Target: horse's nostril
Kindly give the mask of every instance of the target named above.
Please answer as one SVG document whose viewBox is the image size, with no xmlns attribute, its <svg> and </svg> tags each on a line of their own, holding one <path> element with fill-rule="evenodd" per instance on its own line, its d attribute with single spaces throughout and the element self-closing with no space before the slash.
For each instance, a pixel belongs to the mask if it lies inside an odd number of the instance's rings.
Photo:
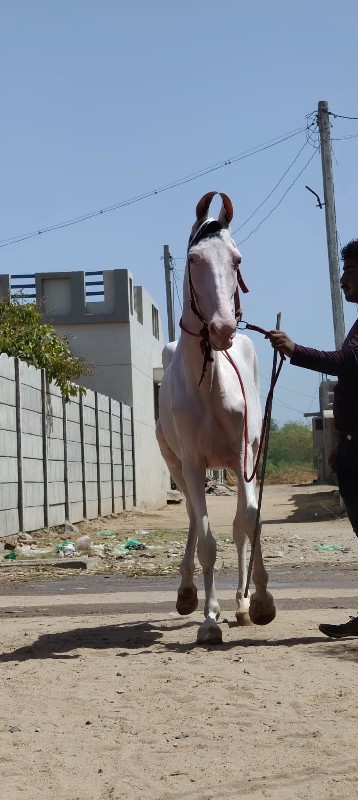
<svg viewBox="0 0 358 800">
<path fill-rule="evenodd" d="M 236 320 L 227 320 L 229 321 L 218 323 L 214 322 L 210 322 L 208 326 L 210 333 L 229 336 L 233 335 L 236 330 Z"/>
</svg>

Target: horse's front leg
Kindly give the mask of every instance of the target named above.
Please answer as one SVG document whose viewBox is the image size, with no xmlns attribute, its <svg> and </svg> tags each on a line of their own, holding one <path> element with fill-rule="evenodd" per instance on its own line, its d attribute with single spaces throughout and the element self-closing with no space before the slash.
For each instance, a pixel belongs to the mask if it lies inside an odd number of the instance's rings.
<svg viewBox="0 0 358 800">
<path fill-rule="evenodd" d="M 249 612 L 250 618 L 255 625 L 266 625 L 273 621 L 276 615 L 276 611 L 272 594 L 267 590 L 268 578 L 268 574 L 264 566 L 263 561 L 260 538 L 261 532 L 261 522 L 260 520 L 259 532 L 256 543 L 254 557 L 252 578 L 255 585 L 255 592 L 251 595 Z"/>
<path fill-rule="evenodd" d="M 186 506 L 189 519 L 189 531 L 184 555 L 180 567 L 180 571 L 182 577 L 178 592 L 176 607 L 179 614 L 183 615 L 187 615 L 196 610 L 198 604 L 197 593 L 197 589 L 194 583 L 194 577 L 195 565 L 194 561 L 196 544 L 197 538 L 195 513 L 193 508 L 185 486 Z M 175 482 L 179 485 L 175 478 Z"/>
<path fill-rule="evenodd" d="M 208 517 L 205 493 L 205 464 L 193 464 L 190 460 L 183 459 L 182 464 L 183 475 L 193 510 L 195 515 L 198 544 L 197 548 L 198 558 L 202 568 L 204 580 L 205 598 L 204 614 L 205 619 L 198 629 L 197 640 L 198 644 L 219 643 L 223 640 L 221 629 L 217 622 L 220 614 L 220 609 L 216 595 L 214 575 L 214 567 L 216 559 L 216 541 L 211 532 Z"/>
<path fill-rule="evenodd" d="M 250 620 L 256 624 L 262 625 L 270 623 L 275 617 L 276 612 L 272 595 L 267 591 L 268 575 L 263 563 L 260 538 L 261 532 L 261 520 L 259 520 L 258 534 L 256 540 L 252 578 L 255 585 L 255 591 L 251 598 L 249 593 L 245 599 L 244 595 L 247 579 L 246 545 L 248 538 L 252 546 L 257 519 L 257 504 L 253 484 L 248 484 L 238 476 L 238 504 L 233 529 L 233 536 L 238 550 L 238 569 L 239 575 L 238 588 L 236 596 L 237 602 L 236 618 L 239 625 L 245 625 L 250 624 Z"/>
<path fill-rule="evenodd" d="M 188 615 L 196 610 L 198 604 L 197 593 L 197 589 L 194 583 L 194 576 L 195 566 L 194 561 L 196 542 L 197 538 L 196 531 L 196 520 L 194 510 L 192 506 L 182 471 L 182 465 L 180 460 L 168 445 L 162 431 L 160 423 L 157 424 L 156 434 L 162 455 L 166 462 L 171 475 L 178 488 L 184 495 L 186 499 L 186 506 L 189 519 L 189 528 L 186 546 L 185 553 L 180 566 L 180 570 L 182 578 L 178 591 L 176 607 L 179 615 Z"/>
<path fill-rule="evenodd" d="M 248 500 L 246 487 L 240 485 L 240 480 L 238 475 L 238 487 L 237 508 L 235 517 L 233 523 L 233 539 L 237 548 L 238 566 L 238 586 L 236 594 L 237 607 L 236 612 L 236 616 L 237 624 L 241 626 L 247 626 L 252 624 L 249 616 L 250 598 L 250 592 L 246 598 L 244 595 L 247 579 L 247 552 L 248 530 L 252 524 L 250 510 L 248 513 Z"/>
</svg>

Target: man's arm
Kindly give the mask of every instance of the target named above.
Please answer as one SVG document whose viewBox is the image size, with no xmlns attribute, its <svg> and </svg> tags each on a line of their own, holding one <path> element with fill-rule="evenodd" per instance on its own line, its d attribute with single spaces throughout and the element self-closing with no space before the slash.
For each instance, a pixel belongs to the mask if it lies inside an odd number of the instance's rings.
<svg viewBox="0 0 358 800">
<path fill-rule="evenodd" d="M 358 335 L 353 336 L 346 345 L 339 350 L 335 351 L 321 351 L 296 344 L 282 331 L 270 331 L 266 338 L 269 338 L 273 347 L 280 352 L 290 357 L 292 364 L 326 374 L 338 376 L 353 368 L 356 370 L 358 366 Z"/>
</svg>

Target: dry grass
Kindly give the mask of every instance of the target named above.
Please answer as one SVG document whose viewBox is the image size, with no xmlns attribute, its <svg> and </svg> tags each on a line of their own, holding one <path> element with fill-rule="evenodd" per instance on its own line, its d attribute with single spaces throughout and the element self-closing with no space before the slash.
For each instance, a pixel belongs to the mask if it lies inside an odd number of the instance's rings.
<svg viewBox="0 0 358 800">
<path fill-rule="evenodd" d="M 282 466 L 281 468 L 269 469 L 266 470 L 265 479 L 265 483 L 270 485 L 281 484 L 311 483 L 317 479 L 317 470 L 313 468 L 306 468 L 299 465 L 292 465 L 290 466 Z M 236 486 L 236 475 L 231 471 L 227 469 L 226 480 L 226 484 L 229 486 Z M 260 480 L 260 473 L 258 470 L 257 480 Z"/>
</svg>

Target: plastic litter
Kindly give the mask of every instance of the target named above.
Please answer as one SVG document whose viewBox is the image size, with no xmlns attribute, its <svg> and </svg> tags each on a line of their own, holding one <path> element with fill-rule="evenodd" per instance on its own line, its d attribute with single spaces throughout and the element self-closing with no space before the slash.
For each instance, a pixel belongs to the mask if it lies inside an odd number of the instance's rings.
<svg viewBox="0 0 358 800">
<path fill-rule="evenodd" d="M 115 533 L 112 532 L 112 531 L 105 529 L 98 531 L 97 535 L 103 537 L 115 537 Z"/>
<path fill-rule="evenodd" d="M 9 560 L 15 560 L 17 557 L 15 550 L 10 550 L 12 551 L 7 551 L 4 556 L 4 559 Z"/>
<path fill-rule="evenodd" d="M 314 548 L 315 551 L 328 551 L 339 552 L 343 552 L 343 548 L 334 544 L 330 544 L 332 545 L 316 545 Z"/>
<path fill-rule="evenodd" d="M 93 543 L 91 537 L 87 535 L 83 535 L 77 539 L 75 543 L 75 547 L 76 551 L 87 551 L 92 548 L 91 547 Z"/>
<path fill-rule="evenodd" d="M 56 548 L 57 552 L 61 555 L 66 556 L 70 556 L 74 555 L 76 551 L 74 543 L 71 541 L 67 540 L 62 543 L 57 545 Z"/>
<path fill-rule="evenodd" d="M 138 529 L 140 530 L 136 530 L 135 532 L 137 536 L 146 536 L 148 535 L 148 531 L 143 529 Z"/>
<path fill-rule="evenodd" d="M 125 551 L 126 550 L 142 550 L 146 549 L 146 547 L 143 543 L 136 539 L 128 539 L 124 544 Z"/>
</svg>

